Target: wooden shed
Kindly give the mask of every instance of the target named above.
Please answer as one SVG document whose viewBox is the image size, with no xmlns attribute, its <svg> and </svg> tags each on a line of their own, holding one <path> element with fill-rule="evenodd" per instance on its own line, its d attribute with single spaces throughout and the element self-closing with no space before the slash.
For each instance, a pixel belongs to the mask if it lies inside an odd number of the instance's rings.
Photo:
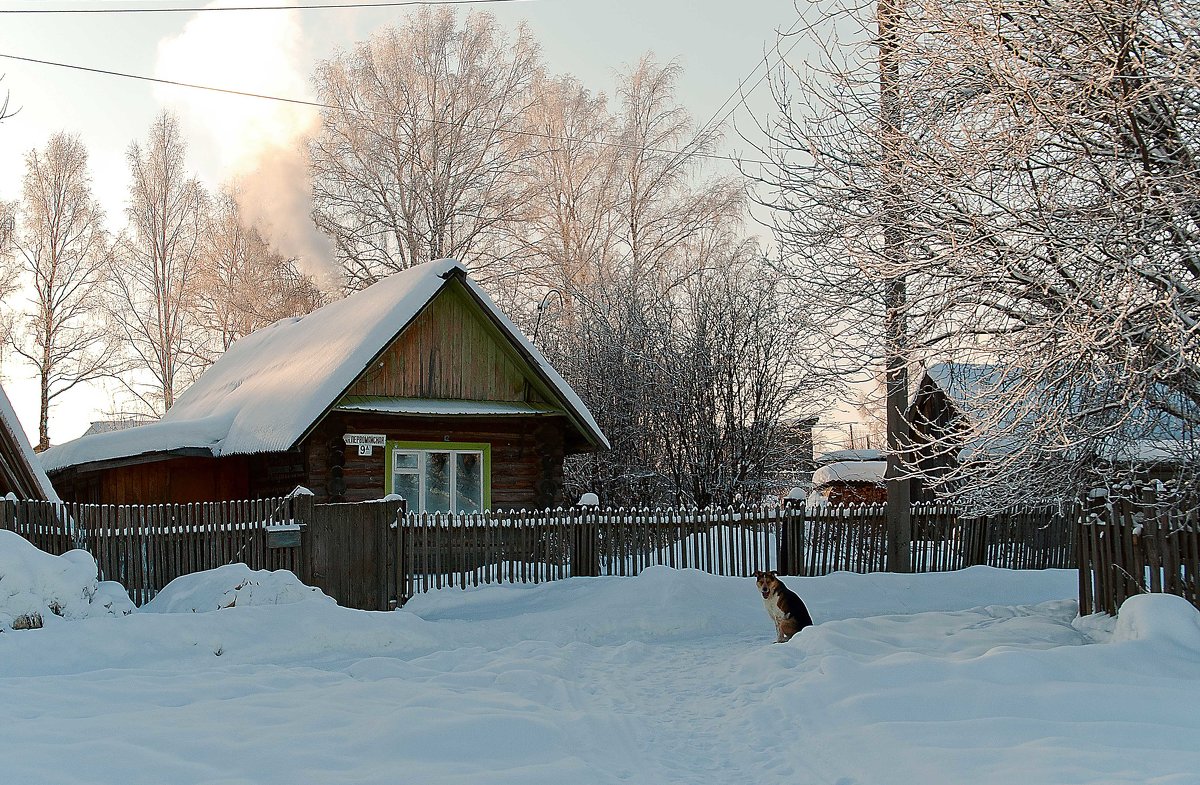
<svg viewBox="0 0 1200 785">
<path fill-rule="evenodd" d="M 410 509 L 432 511 L 543 507 L 562 503 L 562 464 L 566 455 L 609 447 L 599 427 L 573 390 L 456 260 L 439 260 L 414 267 L 305 316 L 278 322 L 238 341 L 185 392 L 160 422 L 84 437 L 44 452 L 43 465 L 66 500 L 105 503 L 182 502 L 276 496 L 302 485 L 315 492 L 318 501 L 365 501 L 396 492 L 408 500 Z"/>
</svg>

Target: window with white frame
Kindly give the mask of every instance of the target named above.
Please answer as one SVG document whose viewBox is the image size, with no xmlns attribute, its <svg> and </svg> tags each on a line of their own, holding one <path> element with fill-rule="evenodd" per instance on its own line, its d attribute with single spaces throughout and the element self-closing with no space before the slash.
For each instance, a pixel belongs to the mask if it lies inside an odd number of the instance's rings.
<svg viewBox="0 0 1200 785">
<path fill-rule="evenodd" d="M 407 499 L 409 511 L 442 512 L 477 512 L 485 509 L 487 479 L 485 453 L 480 449 L 420 449 L 401 445 L 391 447 L 391 491 Z"/>
</svg>

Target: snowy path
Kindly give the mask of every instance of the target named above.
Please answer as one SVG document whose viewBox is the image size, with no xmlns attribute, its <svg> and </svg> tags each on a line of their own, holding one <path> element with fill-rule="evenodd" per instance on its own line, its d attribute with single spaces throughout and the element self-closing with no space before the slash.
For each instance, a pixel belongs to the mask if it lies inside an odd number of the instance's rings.
<svg viewBox="0 0 1200 785">
<path fill-rule="evenodd" d="M 928 576 L 833 576 L 792 582 L 821 624 L 780 646 L 750 581 L 659 569 L 634 579 L 578 579 L 549 585 L 448 591 L 419 597 L 398 614 L 367 614 L 314 602 L 200 613 L 140 613 L 125 619 L 93 619 L 26 633 L 0 634 L 0 703 L 6 719 L 0 741 L 5 783 L 187 784 L 464 783 L 784 783 L 830 785 L 929 783 L 1199 783 L 1200 644 L 1188 639 L 1093 644 L 1073 623 L 1073 572 L 1015 573 L 982 569 Z"/>
</svg>

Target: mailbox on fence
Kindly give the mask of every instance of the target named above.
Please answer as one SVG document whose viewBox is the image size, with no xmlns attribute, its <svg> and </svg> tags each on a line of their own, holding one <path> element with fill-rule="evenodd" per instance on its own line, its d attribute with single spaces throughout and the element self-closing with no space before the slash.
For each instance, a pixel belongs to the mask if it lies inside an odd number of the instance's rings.
<svg viewBox="0 0 1200 785">
<path fill-rule="evenodd" d="M 298 548 L 301 543 L 301 532 L 304 524 L 290 522 L 288 523 L 270 525 L 266 527 L 266 543 L 268 548 Z"/>
</svg>

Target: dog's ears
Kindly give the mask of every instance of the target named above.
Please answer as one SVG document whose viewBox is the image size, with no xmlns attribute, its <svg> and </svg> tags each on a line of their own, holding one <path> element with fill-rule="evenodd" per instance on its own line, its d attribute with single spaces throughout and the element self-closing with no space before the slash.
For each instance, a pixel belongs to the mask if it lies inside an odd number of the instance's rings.
<svg viewBox="0 0 1200 785">
<path fill-rule="evenodd" d="M 761 578 L 765 573 L 761 571 L 756 571 L 753 573 L 753 577 L 757 579 Z"/>
</svg>

